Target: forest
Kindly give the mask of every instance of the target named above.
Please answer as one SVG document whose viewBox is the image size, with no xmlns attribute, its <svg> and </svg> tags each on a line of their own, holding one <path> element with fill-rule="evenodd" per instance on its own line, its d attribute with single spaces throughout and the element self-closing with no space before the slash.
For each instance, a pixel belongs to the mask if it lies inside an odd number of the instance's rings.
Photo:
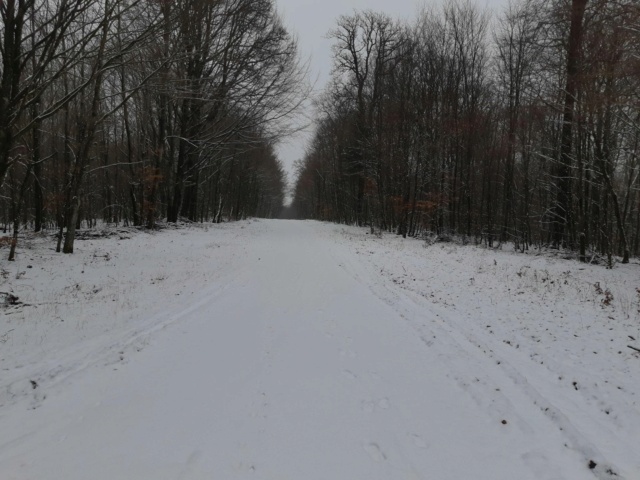
<svg viewBox="0 0 640 480">
<path fill-rule="evenodd" d="M 11 245 L 11 260 L 21 231 L 58 232 L 57 250 L 72 254 L 77 228 L 94 226 L 99 222 L 154 227 L 157 221 L 223 221 L 256 216 L 278 216 L 284 197 L 287 177 L 273 149 L 276 141 L 296 129 L 294 120 L 308 92 L 305 66 L 300 62 L 295 38 L 286 30 L 271 0 L 4 0 L 0 1 L 0 212 L 4 229 L 3 243 Z"/>
<path fill-rule="evenodd" d="M 329 35 L 333 41 L 333 66 L 331 82 L 317 103 L 318 116 L 314 136 L 304 159 L 298 163 L 293 207 L 299 216 L 367 226 L 373 231 L 388 231 L 407 236 L 428 235 L 496 246 L 508 242 L 523 251 L 535 246 L 562 249 L 584 262 L 620 256 L 623 263 L 640 253 L 640 196 L 638 177 L 640 170 L 640 5 L 634 0 L 519 0 L 493 15 L 467 1 L 446 2 L 443 7 L 425 8 L 415 21 L 398 21 L 382 13 L 364 11 L 341 17 Z"/>
<path fill-rule="evenodd" d="M 252 480 L 261 479 L 640 480 L 640 0 L 0 0 L 0 479 L 65 480 Z M 398 16 L 371 9 L 351 10 L 355 4 L 393 9 Z M 323 62 L 306 55 L 324 50 Z M 291 159 L 287 147 L 304 147 Z"/>
<path fill-rule="evenodd" d="M 338 18 L 331 32 L 333 63 L 329 84 L 315 99 L 314 132 L 303 158 L 297 161 L 289 216 L 353 224 L 407 236 L 431 236 L 493 246 L 510 243 L 523 252 L 533 246 L 563 249 L 585 262 L 618 257 L 625 263 L 640 253 L 640 7 L 635 0 L 517 0 L 495 13 L 463 0 L 423 7 L 413 20 L 398 20 L 378 11 L 357 11 Z M 56 232 L 58 252 L 72 253 L 77 229 L 102 223 L 154 227 L 160 221 L 218 222 L 280 215 L 287 195 L 287 174 L 276 154 L 276 145 L 300 128 L 300 115 L 312 93 L 308 78 L 308 65 L 301 61 L 296 38 L 285 28 L 273 0 L 3 0 L 0 4 L 0 210 L 5 243 L 12 259 L 21 232 Z"/>
</svg>

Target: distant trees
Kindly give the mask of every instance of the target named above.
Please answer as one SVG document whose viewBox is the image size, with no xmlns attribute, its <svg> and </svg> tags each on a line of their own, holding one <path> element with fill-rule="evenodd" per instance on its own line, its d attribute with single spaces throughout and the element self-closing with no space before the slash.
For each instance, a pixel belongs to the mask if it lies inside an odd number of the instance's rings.
<svg viewBox="0 0 640 480">
<path fill-rule="evenodd" d="M 585 262 L 592 254 L 621 255 L 623 263 L 640 253 L 639 126 L 640 63 L 638 57 L 640 7 L 630 0 L 522 0 L 512 3 L 495 20 L 466 1 L 449 3 L 439 11 L 425 10 L 411 26 L 377 13 L 361 12 L 340 19 L 330 35 L 335 39 L 333 80 L 320 103 L 315 136 L 298 171 L 293 207 L 304 217 L 359 224 L 411 236 L 430 231 L 440 235 L 460 235 L 472 241 L 492 244 L 510 241 L 523 250 L 536 243 L 575 250 Z"/>
<path fill-rule="evenodd" d="M 77 227 L 101 221 L 153 226 L 158 219 L 195 221 L 238 219 L 250 215 L 276 216 L 283 202 L 286 176 L 274 153 L 274 143 L 293 129 L 293 121 L 307 92 L 304 67 L 299 63 L 296 42 L 283 27 L 271 0 L 181 0 L 174 2 L 147 0 L 54 0 L 4 0 L 0 2 L 0 206 L 5 232 L 11 227 L 16 237 L 20 228 L 59 230 L 58 249 L 71 254 Z"/>
</svg>

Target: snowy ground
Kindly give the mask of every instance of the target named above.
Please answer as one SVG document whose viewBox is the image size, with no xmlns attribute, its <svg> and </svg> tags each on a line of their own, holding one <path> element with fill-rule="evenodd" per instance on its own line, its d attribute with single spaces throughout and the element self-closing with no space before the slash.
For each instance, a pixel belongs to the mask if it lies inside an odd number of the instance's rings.
<svg viewBox="0 0 640 480">
<path fill-rule="evenodd" d="M 109 237 L 78 241 L 74 256 L 55 255 L 52 239 L 35 237 L 20 247 L 17 262 L 5 262 L 6 250 L 0 250 L 0 291 L 15 294 L 22 304 L 0 307 L 0 479 L 38 480 L 189 479 L 488 479 L 640 479 L 640 355 L 627 346 L 640 348 L 640 268 L 637 264 L 607 269 L 530 253 L 522 254 L 449 244 L 434 244 L 388 235 L 378 238 L 361 229 L 310 222 L 251 221 L 234 224 L 164 230 L 156 233 L 111 229 Z"/>
</svg>

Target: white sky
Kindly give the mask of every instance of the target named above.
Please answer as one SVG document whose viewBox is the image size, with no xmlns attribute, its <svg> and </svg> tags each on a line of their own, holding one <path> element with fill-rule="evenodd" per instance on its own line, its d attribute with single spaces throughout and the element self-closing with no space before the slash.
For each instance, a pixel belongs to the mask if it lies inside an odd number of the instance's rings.
<svg viewBox="0 0 640 480">
<path fill-rule="evenodd" d="M 394 18 L 411 19 L 416 15 L 421 5 L 441 3 L 437 0 L 276 0 L 277 6 L 289 31 L 298 37 L 300 54 L 303 59 L 310 59 L 310 69 L 311 81 L 315 83 L 315 90 L 317 94 L 323 90 L 328 80 L 331 67 L 331 41 L 326 38 L 327 32 L 335 26 L 336 20 L 340 15 L 349 14 L 356 10 L 368 9 L 386 13 Z M 306 142 L 310 133 L 296 135 L 284 143 L 278 149 L 280 158 L 293 181 L 292 165 L 294 161 L 303 157 Z M 507 0 L 471 0 L 498 10 L 507 3 Z M 308 111 L 309 118 L 314 115 L 310 105 Z"/>
</svg>

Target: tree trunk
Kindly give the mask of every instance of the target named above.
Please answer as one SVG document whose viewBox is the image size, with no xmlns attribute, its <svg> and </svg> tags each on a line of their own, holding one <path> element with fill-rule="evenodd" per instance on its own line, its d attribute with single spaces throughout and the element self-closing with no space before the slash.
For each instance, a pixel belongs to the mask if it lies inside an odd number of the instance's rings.
<svg viewBox="0 0 640 480">
<path fill-rule="evenodd" d="M 572 189 L 571 175 L 572 167 L 572 149 L 574 114 L 574 108 L 578 86 L 580 51 L 582 41 L 583 19 L 588 0 L 572 0 L 570 29 L 568 41 L 567 54 L 566 81 L 561 138 L 560 159 L 557 172 L 558 182 L 558 192 L 554 212 L 553 244 L 557 247 L 572 247 L 569 229 L 572 223 L 571 214 L 572 207 L 571 203 Z"/>
</svg>

